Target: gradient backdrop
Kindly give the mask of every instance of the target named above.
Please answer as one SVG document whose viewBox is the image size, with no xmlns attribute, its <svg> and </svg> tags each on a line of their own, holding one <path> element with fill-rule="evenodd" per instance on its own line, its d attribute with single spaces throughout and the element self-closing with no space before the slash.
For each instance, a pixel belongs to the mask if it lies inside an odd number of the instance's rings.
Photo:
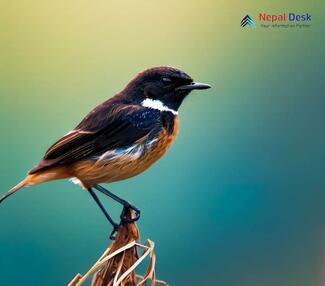
<svg viewBox="0 0 325 286">
<path fill-rule="evenodd" d="M 156 242 L 158 278 L 167 280 L 171 285 L 274 286 L 319 286 L 325 283 L 325 239 L 324 235 L 325 195 L 324 77 L 325 73 L 324 1 L 158 1 L 62 0 L 56 1 L 32 0 L 26 1 L 2 0 L 0 16 L 1 57 L 0 66 L 0 126 L 1 130 L 0 155 L 0 189 L 2 194 L 23 178 L 28 170 L 37 163 L 49 145 L 77 124 L 88 111 L 118 91 L 138 72 L 148 67 L 165 64 L 182 68 L 199 81 L 210 83 L 214 89 L 192 93 L 180 110 L 181 130 L 178 139 L 164 158 L 143 174 L 128 181 L 112 184 L 110 189 L 141 208 L 143 216 L 139 224 L 143 239 L 150 238 Z M 89 195 L 67 181 L 58 181 L 24 190 L 5 202 L 0 208 L 0 285 L 64 286 L 79 272 L 84 273 L 107 246 L 110 227 Z M 239 24 L 243 16 L 250 14 L 256 21 L 259 12 L 277 13 L 293 12 L 312 14 L 312 27 L 304 29 L 260 29 L 241 29 Z M 120 207 L 107 199 L 106 204 L 115 215 L 119 215 Z"/>
</svg>

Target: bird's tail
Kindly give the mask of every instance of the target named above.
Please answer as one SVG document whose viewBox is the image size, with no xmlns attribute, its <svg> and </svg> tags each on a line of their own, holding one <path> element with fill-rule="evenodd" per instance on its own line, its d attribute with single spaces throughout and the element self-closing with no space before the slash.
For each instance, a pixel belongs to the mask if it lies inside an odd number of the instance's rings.
<svg viewBox="0 0 325 286">
<path fill-rule="evenodd" d="M 30 176 L 27 176 L 24 180 L 19 183 L 11 189 L 5 194 L 0 198 L 0 203 L 1 203 L 7 198 L 25 186 L 29 185 L 30 183 Z"/>
<path fill-rule="evenodd" d="M 35 185 L 49 181 L 53 180 L 66 178 L 70 177 L 70 176 L 65 167 L 60 166 L 60 167 L 42 171 L 28 175 L 25 179 L 15 186 L 0 198 L 0 203 L 17 191 L 24 187 L 25 186 L 30 186 Z"/>
</svg>

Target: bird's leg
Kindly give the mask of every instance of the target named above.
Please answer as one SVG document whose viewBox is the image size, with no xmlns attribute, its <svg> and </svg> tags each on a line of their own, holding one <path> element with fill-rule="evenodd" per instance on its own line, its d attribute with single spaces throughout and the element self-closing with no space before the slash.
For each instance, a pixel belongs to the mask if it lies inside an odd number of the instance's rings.
<svg viewBox="0 0 325 286">
<path fill-rule="evenodd" d="M 92 189 L 93 188 L 88 188 L 88 190 L 92 197 L 100 208 L 109 222 L 112 224 L 113 228 L 113 230 L 111 234 L 110 235 L 110 239 L 113 240 L 115 239 L 115 235 L 114 237 L 115 232 L 117 232 L 119 225 L 116 223 L 114 221 L 110 215 L 108 213 L 100 201 L 98 197 Z"/>
<path fill-rule="evenodd" d="M 99 191 L 108 196 L 119 203 L 123 205 L 123 207 L 124 207 L 120 217 L 122 222 L 127 223 L 131 223 L 137 221 L 140 217 L 140 210 L 135 207 L 125 200 L 117 196 L 109 191 L 103 187 L 99 185 L 95 185 L 94 187 Z M 134 210 L 136 215 L 135 216 L 134 218 L 130 219 L 125 216 L 125 212 L 127 208 Z"/>
</svg>

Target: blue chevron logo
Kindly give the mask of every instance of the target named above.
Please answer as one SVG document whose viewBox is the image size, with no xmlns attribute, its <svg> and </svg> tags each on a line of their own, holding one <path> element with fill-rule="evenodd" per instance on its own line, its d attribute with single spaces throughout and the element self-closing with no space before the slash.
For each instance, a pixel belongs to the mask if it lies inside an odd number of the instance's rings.
<svg viewBox="0 0 325 286">
<path fill-rule="evenodd" d="M 255 26 L 255 23 L 253 19 L 248 15 L 246 15 L 241 21 L 241 27 L 243 27 L 247 26 L 251 27 L 251 28 Z"/>
</svg>

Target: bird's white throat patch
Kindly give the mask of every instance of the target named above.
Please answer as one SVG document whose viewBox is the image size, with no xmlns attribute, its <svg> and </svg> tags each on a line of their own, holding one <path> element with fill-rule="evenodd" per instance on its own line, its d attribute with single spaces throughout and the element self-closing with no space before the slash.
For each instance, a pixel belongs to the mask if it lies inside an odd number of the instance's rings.
<svg viewBox="0 0 325 286">
<path fill-rule="evenodd" d="M 179 114 L 178 113 L 178 112 L 166 106 L 159 100 L 155 100 L 147 98 L 142 103 L 141 102 L 142 106 L 154 109 L 161 111 L 168 111 L 175 115 Z"/>
</svg>

